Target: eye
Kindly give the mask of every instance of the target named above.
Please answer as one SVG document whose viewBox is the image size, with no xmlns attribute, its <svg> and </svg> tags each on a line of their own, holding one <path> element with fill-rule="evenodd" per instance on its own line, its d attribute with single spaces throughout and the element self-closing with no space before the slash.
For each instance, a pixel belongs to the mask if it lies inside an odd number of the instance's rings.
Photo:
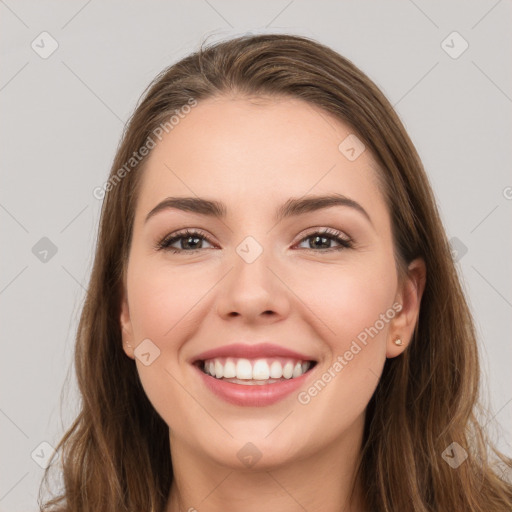
<svg viewBox="0 0 512 512">
<path fill-rule="evenodd" d="M 189 252 L 194 252 L 203 249 L 202 245 L 204 241 L 211 244 L 210 240 L 205 235 L 198 231 L 186 229 L 187 230 L 172 234 L 166 237 L 156 244 L 155 249 L 169 251 L 173 253 Z M 178 242 L 179 247 L 171 247 Z"/>
<path fill-rule="evenodd" d="M 302 243 L 309 240 L 309 247 L 305 247 L 306 250 L 311 250 L 320 249 L 321 252 L 333 251 L 337 251 L 353 247 L 353 243 L 351 239 L 342 236 L 341 232 L 330 228 L 326 228 L 319 231 L 313 232 L 302 239 L 300 243 Z M 330 246 L 333 241 L 340 245 L 334 248 Z"/>
<path fill-rule="evenodd" d="M 155 249 L 169 251 L 173 253 L 182 253 L 186 252 L 191 253 L 205 249 L 203 242 L 213 244 L 207 236 L 200 231 L 187 229 L 183 231 L 172 234 L 164 238 L 155 245 Z M 314 232 L 301 239 L 299 245 L 309 240 L 309 247 L 303 247 L 304 249 L 319 252 L 337 251 L 353 247 L 353 243 L 351 239 L 342 236 L 341 232 L 330 228 L 327 228 Z M 338 243 L 338 247 L 331 247 L 332 242 Z M 178 243 L 178 248 L 172 246 Z"/>
</svg>

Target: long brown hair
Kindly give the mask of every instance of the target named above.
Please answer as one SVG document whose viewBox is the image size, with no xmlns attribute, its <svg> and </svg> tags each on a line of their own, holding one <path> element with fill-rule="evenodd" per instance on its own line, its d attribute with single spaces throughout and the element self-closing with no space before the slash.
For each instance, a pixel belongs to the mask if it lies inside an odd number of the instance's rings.
<svg viewBox="0 0 512 512">
<path fill-rule="evenodd" d="M 164 512 L 173 476 L 167 425 L 151 405 L 139 381 L 135 363 L 124 354 L 119 320 L 122 287 L 130 246 L 138 186 L 146 158 L 131 162 L 134 153 L 155 138 L 155 131 L 192 102 L 232 92 L 256 96 L 281 96 L 298 98 L 321 108 L 349 125 L 375 157 L 392 221 L 397 265 L 403 270 L 412 259 L 422 256 L 427 266 L 427 280 L 418 321 L 411 344 L 401 356 L 387 360 L 379 383 L 367 408 L 363 444 L 358 473 L 362 484 L 366 509 L 373 512 L 510 511 L 512 507 L 512 487 L 494 466 L 495 460 L 511 469 L 512 461 L 493 448 L 477 418 L 480 371 L 475 331 L 431 189 L 418 154 L 393 108 L 374 83 L 351 62 L 329 48 L 307 38 L 290 35 L 261 35 L 241 37 L 205 46 L 162 72 L 149 86 L 126 127 L 106 183 L 94 264 L 76 336 L 75 367 L 81 398 L 80 413 L 56 448 L 61 455 L 64 490 L 41 506 L 43 511 L 89 512 Z M 455 470 L 442 456 L 450 446 L 465 450 L 468 458 Z M 49 470 L 55 463 L 46 470 L 43 483 L 47 483 Z"/>
</svg>

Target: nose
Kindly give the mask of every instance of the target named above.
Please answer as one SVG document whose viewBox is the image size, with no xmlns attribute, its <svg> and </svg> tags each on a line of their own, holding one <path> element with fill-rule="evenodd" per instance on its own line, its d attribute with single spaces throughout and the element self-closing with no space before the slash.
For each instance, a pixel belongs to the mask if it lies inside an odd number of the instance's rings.
<svg viewBox="0 0 512 512">
<path fill-rule="evenodd" d="M 289 314 L 290 306 L 289 296 L 290 292 L 280 276 L 275 264 L 265 251 L 255 260 L 249 263 L 237 254 L 234 255 L 232 268 L 219 284 L 218 294 L 215 301 L 217 313 L 225 319 L 239 317 L 244 321 L 249 323 L 260 322 L 272 323 L 283 319 Z"/>
</svg>

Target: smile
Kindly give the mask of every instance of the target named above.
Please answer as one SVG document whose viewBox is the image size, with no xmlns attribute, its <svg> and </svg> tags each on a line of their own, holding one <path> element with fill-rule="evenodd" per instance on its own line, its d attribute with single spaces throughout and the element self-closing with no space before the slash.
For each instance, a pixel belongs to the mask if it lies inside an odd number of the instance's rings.
<svg viewBox="0 0 512 512">
<path fill-rule="evenodd" d="M 279 357 L 251 359 L 228 357 L 218 357 L 199 362 L 199 366 L 205 374 L 209 375 L 215 378 L 234 383 L 245 385 L 265 385 L 291 379 L 295 379 L 306 373 L 314 363 L 314 361 L 305 361 L 294 359 Z"/>
<path fill-rule="evenodd" d="M 250 406 L 257 407 L 268 406 L 278 402 L 298 391 L 310 377 L 316 365 L 317 361 L 308 356 L 274 344 L 263 343 L 257 345 L 233 344 L 209 350 L 195 356 L 190 361 L 206 391 L 211 393 L 212 398 L 219 398 L 226 402 L 238 406 Z"/>
</svg>

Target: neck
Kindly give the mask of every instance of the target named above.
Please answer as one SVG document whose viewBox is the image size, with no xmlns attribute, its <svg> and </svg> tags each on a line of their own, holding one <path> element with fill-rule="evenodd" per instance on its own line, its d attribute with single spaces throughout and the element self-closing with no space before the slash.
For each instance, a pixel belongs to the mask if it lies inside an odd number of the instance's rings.
<svg viewBox="0 0 512 512">
<path fill-rule="evenodd" d="M 310 512 L 361 512 L 363 508 L 362 492 L 358 482 L 354 483 L 356 466 L 360 456 L 364 418 L 363 414 L 350 428 L 341 439 L 337 439 L 321 448 L 310 456 L 284 463 L 278 467 L 243 469 L 230 467 L 208 458 L 172 437 L 171 448 L 174 476 L 169 496 L 166 512 L 226 512 L 226 510 L 244 510 L 244 512 L 259 512 L 263 510 L 277 510 L 284 512 L 303 510 Z"/>
</svg>

